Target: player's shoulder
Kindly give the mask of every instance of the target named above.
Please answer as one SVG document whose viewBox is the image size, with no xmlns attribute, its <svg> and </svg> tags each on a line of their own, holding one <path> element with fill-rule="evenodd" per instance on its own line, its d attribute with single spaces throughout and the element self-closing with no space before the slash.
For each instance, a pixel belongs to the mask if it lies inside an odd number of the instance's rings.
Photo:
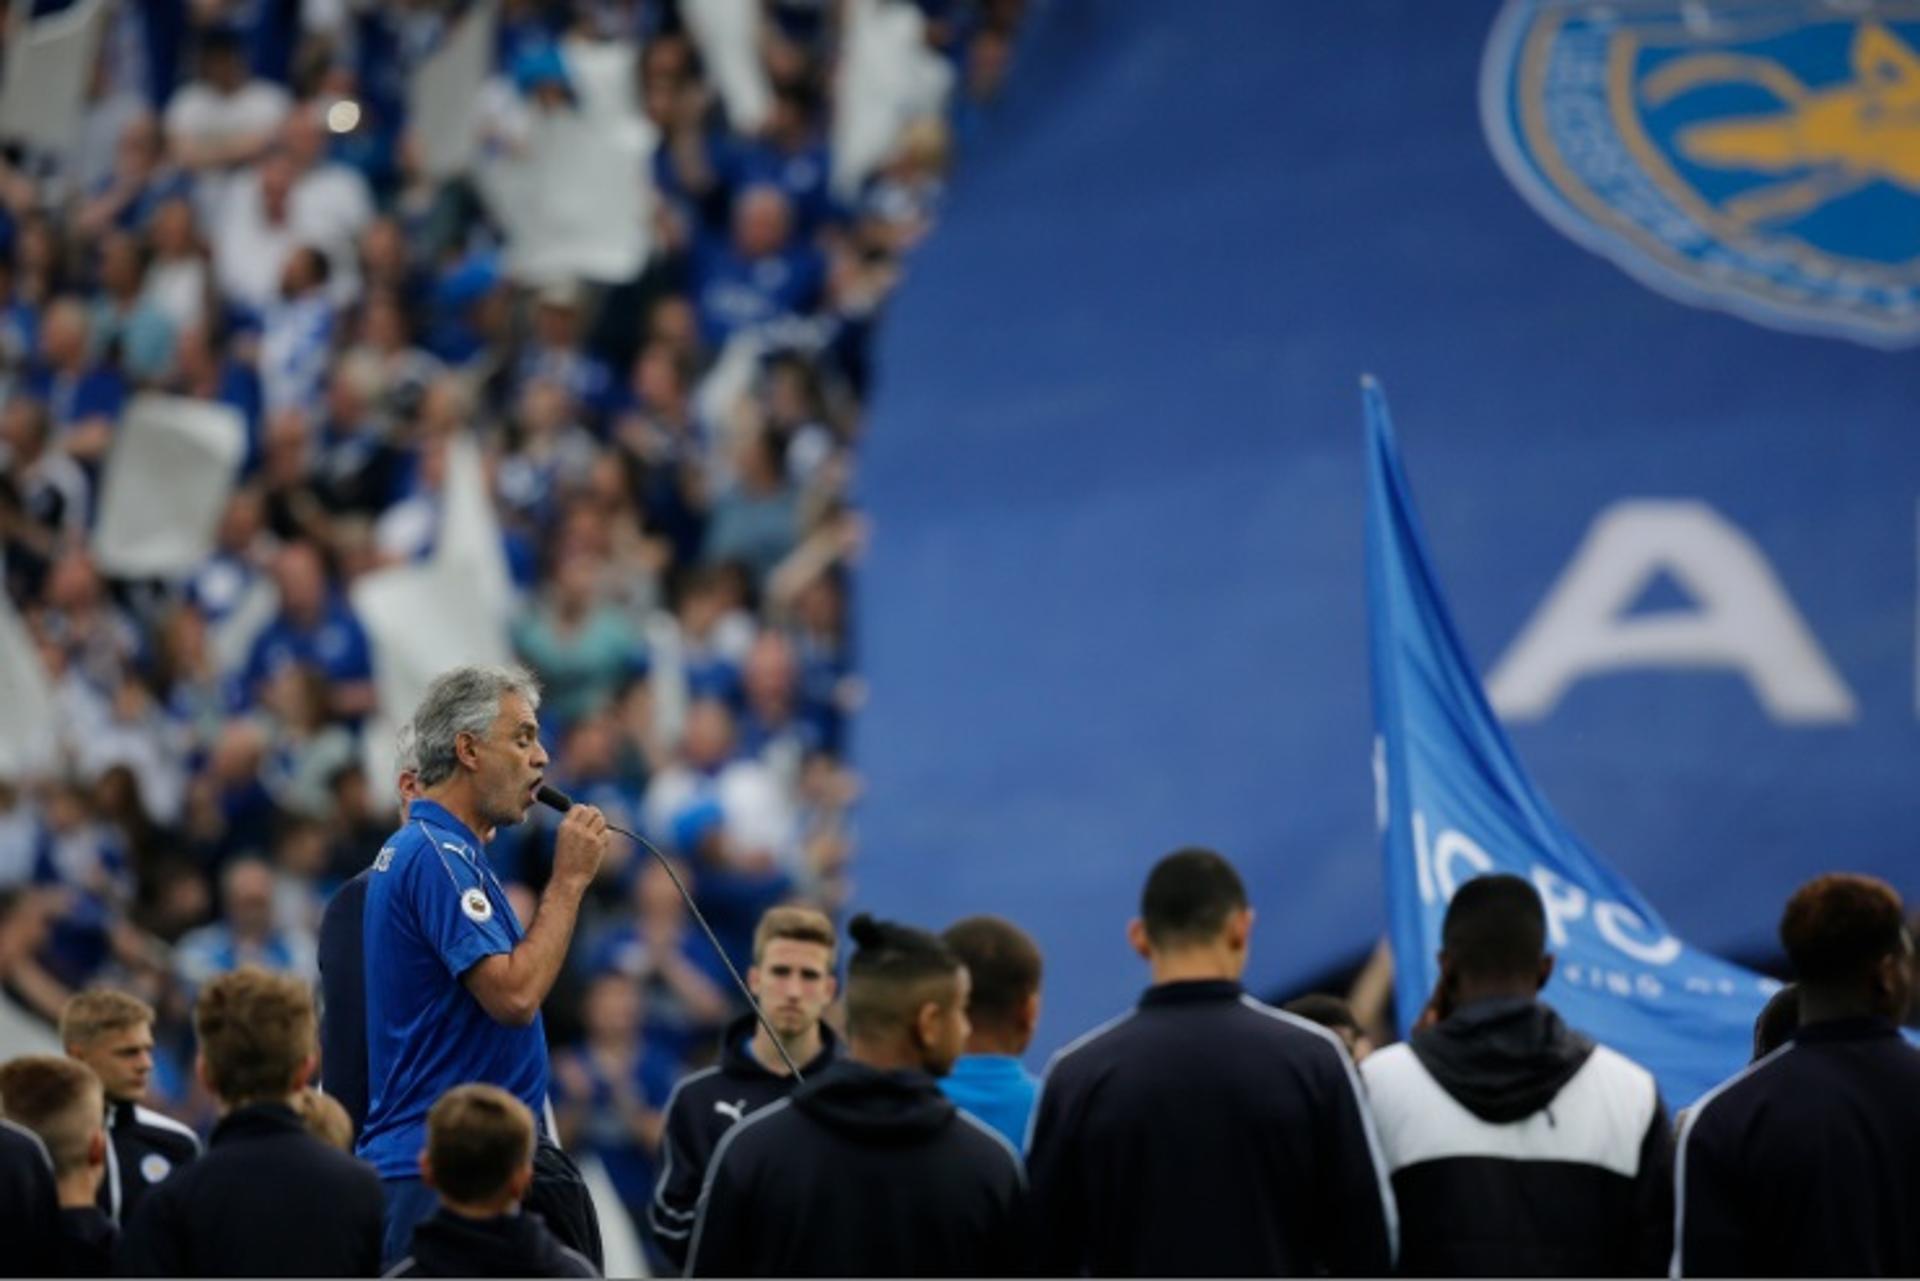
<svg viewBox="0 0 1920 1281">
<path fill-rule="evenodd" d="M 1127 1009 L 1078 1036 L 1055 1052 L 1049 1061 L 1046 1074 L 1048 1079 L 1055 1079 L 1074 1072 L 1095 1070 L 1112 1058 L 1126 1056 L 1128 1044 L 1136 1039 L 1143 1024 L 1136 1019 L 1136 1009 Z"/>
<path fill-rule="evenodd" d="M 445 870 L 457 883 L 461 879 L 458 873 L 478 857 L 478 853 L 455 835 L 416 818 L 401 826 L 384 841 L 369 867 L 373 884 L 392 879 L 409 880 L 429 869 Z"/>
<path fill-rule="evenodd" d="M 190 1156 L 197 1155 L 204 1149 L 197 1133 L 185 1124 L 159 1112 L 137 1104 L 133 1111 L 133 1120 L 147 1141 L 156 1145 L 184 1152 Z"/>
<path fill-rule="evenodd" d="M 676 1109 L 702 1109 L 708 1100 L 724 1093 L 729 1082 L 718 1064 L 683 1075 L 673 1085 L 663 1111 L 670 1114 Z"/>
<path fill-rule="evenodd" d="M 717 1165 L 724 1159 L 735 1171 L 781 1154 L 793 1152 L 806 1141 L 803 1137 L 811 1125 L 804 1114 L 794 1109 L 790 1099 L 780 1099 L 745 1115 L 727 1128 L 714 1151 L 713 1162 Z"/>
<path fill-rule="evenodd" d="M 955 1107 L 955 1123 L 950 1130 L 950 1140 L 961 1154 L 978 1170 L 997 1172 L 1010 1168 L 1018 1178 L 1024 1181 L 1025 1167 L 1019 1152 L 1009 1140 L 985 1121 L 963 1108 Z"/>
<path fill-rule="evenodd" d="M 1338 1036 L 1326 1027 L 1295 1013 L 1268 1004 L 1247 993 L 1239 997 L 1239 1026 L 1242 1031 L 1265 1039 L 1281 1047 L 1297 1051 L 1306 1051 L 1308 1055 L 1343 1066 L 1349 1062 L 1346 1051 Z"/>
</svg>

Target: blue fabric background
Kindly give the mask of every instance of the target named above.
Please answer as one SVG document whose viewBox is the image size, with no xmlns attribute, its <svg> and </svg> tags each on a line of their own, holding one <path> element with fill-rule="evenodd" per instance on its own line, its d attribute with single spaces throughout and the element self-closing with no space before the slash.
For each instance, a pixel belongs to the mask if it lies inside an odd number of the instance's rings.
<svg viewBox="0 0 1920 1281">
<path fill-rule="evenodd" d="M 1357 374 L 1371 369 L 1391 388 L 1432 551 L 1468 650 L 1484 672 L 1533 613 L 1599 510 L 1623 497 L 1700 498 L 1754 538 L 1861 705 L 1859 721 L 1841 728 L 1782 728 L 1737 676 L 1638 672 L 1579 683 L 1549 718 L 1513 729 L 1518 753 L 1558 812 L 1692 944 L 1721 953 L 1767 950 L 1783 898 L 1807 874 L 1838 866 L 1909 880 L 1920 812 L 1914 681 L 1920 360 L 1835 340 L 1793 336 L 1667 300 L 1565 239 L 1527 206 L 1494 165 L 1476 115 L 1479 62 L 1496 5 L 1405 0 L 1060 0 L 1038 9 L 1013 85 L 966 158 L 945 223 L 918 258 L 886 332 L 863 485 L 877 533 L 862 592 L 862 647 L 873 690 L 856 749 L 872 786 L 862 825 L 861 905 L 939 927 L 970 911 L 1002 911 L 1032 929 L 1048 952 L 1047 1005 L 1033 1061 L 1131 1000 L 1145 980 L 1121 933 L 1151 861 L 1182 842 L 1211 843 L 1239 861 L 1261 911 L 1249 984 L 1258 991 L 1303 980 L 1365 951 L 1386 923 L 1372 804 Z"/>
</svg>

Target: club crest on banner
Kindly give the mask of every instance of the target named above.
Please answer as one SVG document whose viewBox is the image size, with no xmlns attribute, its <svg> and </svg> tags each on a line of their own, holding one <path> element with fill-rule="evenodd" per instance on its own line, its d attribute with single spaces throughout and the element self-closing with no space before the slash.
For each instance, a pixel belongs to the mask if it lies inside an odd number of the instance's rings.
<svg viewBox="0 0 1920 1281">
<path fill-rule="evenodd" d="M 1530 203 L 1561 231 L 1665 295 L 1782 329 L 1836 336 L 1890 349 L 1920 342 L 1920 0 L 1508 0 L 1492 31 L 1482 68 L 1481 111 L 1489 143 L 1503 170 Z"/>
</svg>

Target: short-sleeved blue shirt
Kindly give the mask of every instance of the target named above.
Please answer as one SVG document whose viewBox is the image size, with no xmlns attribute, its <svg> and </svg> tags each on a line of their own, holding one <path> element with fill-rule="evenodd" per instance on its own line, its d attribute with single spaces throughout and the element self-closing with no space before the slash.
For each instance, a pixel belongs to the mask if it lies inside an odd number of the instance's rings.
<svg viewBox="0 0 1920 1281">
<path fill-rule="evenodd" d="M 548 1058 L 541 1018 L 521 1029 L 496 1022 L 461 982 L 461 975 L 487 956 L 509 953 L 524 935 L 501 885 L 488 867 L 479 841 L 464 824 L 436 802 L 415 800 L 407 823 L 383 846 L 371 869 L 363 921 L 370 1099 L 357 1151 L 384 1178 L 416 1177 L 429 1109 L 446 1090 L 469 1081 L 494 1084 L 517 1096 L 540 1118 L 548 1089 Z"/>
</svg>

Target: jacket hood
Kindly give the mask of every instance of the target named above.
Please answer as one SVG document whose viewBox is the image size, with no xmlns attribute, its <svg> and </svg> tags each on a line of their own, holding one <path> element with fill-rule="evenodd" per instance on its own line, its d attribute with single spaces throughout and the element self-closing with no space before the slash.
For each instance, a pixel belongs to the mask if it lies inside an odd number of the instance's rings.
<svg viewBox="0 0 1920 1281">
<path fill-rule="evenodd" d="M 730 1076 L 780 1082 L 788 1078 L 769 1071 L 746 1050 L 746 1045 L 757 1030 L 758 1021 L 750 1011 L 729 1023 L 721 1037 L 721 1067 Z M 841 1055 L 842 1045 L 833 1028 L 822 1021 L 820 1028 L 822 1042 L 820 1051 L 808 1062 L 799 1064 L 802 1078 L 807 1079 L 824 1070 Z"/>
<path fill-rule="evenodd" d="M 1553 1009 L 1534 1000 L 1517 998 L 1475 1002 L 1433 1027 L 1416 1031 L 1409 1041 L 1414 1055 L 1449 1095 L 1481 1119 L 1498 1124 L 1517 1121 L 1544 1109 L 1590 1057 L 1595 1043 L 1569 1028 Z"/>
<path fill-rule="evenodd" d="M 576 1270 L 568 1266 L 560 1246 L 536 1213 L 524 1212 L 483 1220 L 468 1219 L 440 1208 L 416 1227 L 409 1252 L 427 1275 L 504 1277 L 575 1276 Z"/>
<path fill-rule="evenodd" d="M 793 1106 L 826 1126 L 860 1142 L 870 1144 L 913 1144 L 933 1138 L 953 1122 L 956 1109 L 931 1076 L 918 1071 L 883 1071 L 844 1058 L 804 1081 L 791 1096 Z"/>
</svg>

